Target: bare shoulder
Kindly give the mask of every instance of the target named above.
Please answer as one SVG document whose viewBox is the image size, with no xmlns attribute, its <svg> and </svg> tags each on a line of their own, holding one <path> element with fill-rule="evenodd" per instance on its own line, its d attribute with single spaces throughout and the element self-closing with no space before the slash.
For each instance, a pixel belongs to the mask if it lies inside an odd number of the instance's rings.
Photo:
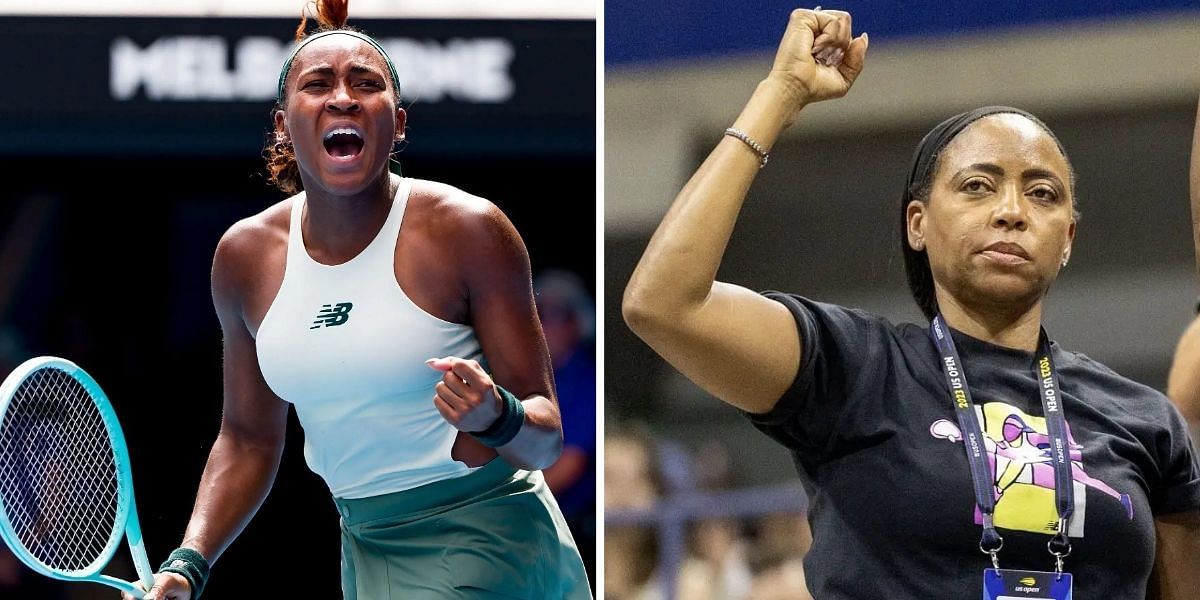
<svg viewBox="0 0 1200 600">
<path fill-rule="evenodd" d="M 406 214 L 405 221 L 409 224 L 409 214 L 413 217 L 439 256 L 449 257 L 471 289 L 494 284 L 496 279 L 521 274 L 515 280 L 528 281 L 530 270 L 530 260 L 524 243 L 516 229 L 504 213 L 492 202 L 442 183 L 415 180 L 410 195 L 410 206 L 413 211 Z"/>
<path fill-rule="evenodd" d="M 286 257 L 291 208 L 299 195 L 281 201 L 254 215 L 237 221 L 222 236 L 215 251 L 212 267 L 212 281 L 214 294 L 223 293 L 237 295 L 238 290 L 244 290 L 262 275 L 263 270 L 271 264 L 270 258 L 282 252 Z"/>
<path fill-rule="evenodd" d="M 413 180 L 409 201 L 415 215 L 434 233 L 441 235 L 493 238 L 498 241 L 516 236 L 516 231 L 509 219 L 495 204 L 486 199 L 466 192 L 451 185 L 425 180 Z"/>
</svg>

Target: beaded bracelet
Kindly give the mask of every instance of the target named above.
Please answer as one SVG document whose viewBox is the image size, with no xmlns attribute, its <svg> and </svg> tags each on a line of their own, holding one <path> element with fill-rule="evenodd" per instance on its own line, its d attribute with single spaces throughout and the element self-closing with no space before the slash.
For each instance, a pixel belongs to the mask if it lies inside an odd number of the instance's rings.
<svg viewBox="0 0 1200 600">
<path fill-rule="evenodd" d="M 769 153 L 755 140 L 742 130 L 731 127 L 725 130 L 724 134 L 740 140 L 744 143 L 758 156 L 760 164 L 760 169 L 766 166 L 769 159 Z"/>
</svg>

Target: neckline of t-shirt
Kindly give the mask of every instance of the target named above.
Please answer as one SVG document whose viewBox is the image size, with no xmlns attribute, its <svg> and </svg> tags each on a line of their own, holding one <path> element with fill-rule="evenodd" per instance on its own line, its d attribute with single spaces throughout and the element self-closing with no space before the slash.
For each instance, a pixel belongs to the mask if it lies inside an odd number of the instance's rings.
<svg viewBox="0 0 1200 600">
<path fill-rule="evenodd" d="M 977 338 L 952 327 L 948 327 L 957 348 L 965 364 L 970 362 L 971 355 L 986 355 L 991 361 L 1003 363 L 999 366 L 1021 368 L 1032 368 L 1036 353 L 1000 345 Z M 1051 339 L 1052 350 L 1057 349 L 1057 344 Z"/>
</svg>

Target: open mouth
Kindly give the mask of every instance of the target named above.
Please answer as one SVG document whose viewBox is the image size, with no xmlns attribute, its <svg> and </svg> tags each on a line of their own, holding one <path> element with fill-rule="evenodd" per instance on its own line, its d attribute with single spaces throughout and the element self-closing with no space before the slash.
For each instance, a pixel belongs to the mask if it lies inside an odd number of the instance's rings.
<svg viewBox="0 0 1200 600">
<path fill-rule="evenodd" d="M 328 154 L 334 158 L 347 159 L 355 157 L 362 151 L 365 141 L 359 132 L 351 128 L 342 127 L 332 130 L 326 134 L 323 141 L 324 147 Z"/>
</svg>

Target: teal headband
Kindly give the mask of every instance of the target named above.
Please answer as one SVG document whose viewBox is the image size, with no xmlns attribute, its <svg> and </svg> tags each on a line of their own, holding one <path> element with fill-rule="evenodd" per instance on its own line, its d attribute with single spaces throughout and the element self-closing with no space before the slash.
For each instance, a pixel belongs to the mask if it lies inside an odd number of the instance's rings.
<svg viewBox="0 0 1200 600">
<path fill-rule="evenodd" d="M 295 57 L 299 51 L 312 41 L 327 36 L 340 34 L 355 37 L 369 44 L 377 50 L 384 59 L 388 66 L 394 87 L 399 95 L 400 86 L 397 72 L 394 64 L 387 53 L 376 40 L 365 34 L 351 30 L 332 30 L 321 32 L 307 37 L 299 42 L 284 63 L 279 77 L 277 95 L 277 100 L 282 102 L 285 82 Z"/>
</svg>

